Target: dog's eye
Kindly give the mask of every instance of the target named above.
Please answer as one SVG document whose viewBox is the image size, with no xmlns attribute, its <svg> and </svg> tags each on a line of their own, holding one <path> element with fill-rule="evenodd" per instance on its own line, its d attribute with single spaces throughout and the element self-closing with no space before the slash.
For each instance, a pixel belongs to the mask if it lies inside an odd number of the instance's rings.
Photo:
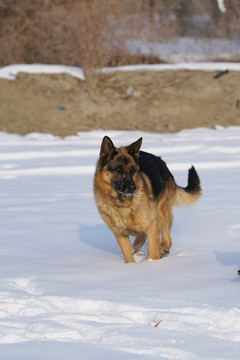
<svg viewBox="0 0 240 360">
<path fill-rule="evenodd" d="M 120 166 L 118 167 L 117 167 L 114 171 L 118 173 L 118 174 L 122 174 L 123 172 L 123 170 L 121 166 Z"/>
<path fill-rule="evenodd" d="M 133 166 L 132 166 L 130 171 L 131 175 L 134 175 L 135 171 L 136 173 L 136 168 Z"/>
</svg>

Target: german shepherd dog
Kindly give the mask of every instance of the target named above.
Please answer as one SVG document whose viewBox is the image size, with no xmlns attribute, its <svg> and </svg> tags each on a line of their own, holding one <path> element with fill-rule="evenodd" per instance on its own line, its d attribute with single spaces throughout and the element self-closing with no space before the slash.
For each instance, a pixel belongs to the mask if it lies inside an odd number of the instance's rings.
<svg viewBox="0 0 240 360">
<path fill-rule="evenodd" d="M 158 259 L 168 254 L 172 243 L 170 233 L 173 217 L 172 211 L 174 206 L 183 206 L 194 203 L 201 195 L 200 179 L 193 165 L 189 170 L 188 175 L 188 185 L 184 188 L 177 185 L 165 162 L 161 158 L 146 152 L 139 151 L 142 143 L 142 138 L 128 146 L 124 147 L 116 148 L 110 138 L 105 136 L 102 141 L 99 159 L 97 163 L 94 179 L 94 193 L 97 206 L 100 214 L 102 218 L 114 234 L 121 249 L 126 263 L 134 261 L 133 254 L 140 250 L 148 237 L 149 259 Z M 132 247 L 129 237 L 130 234 L 136 237 Z"/>
</svg>

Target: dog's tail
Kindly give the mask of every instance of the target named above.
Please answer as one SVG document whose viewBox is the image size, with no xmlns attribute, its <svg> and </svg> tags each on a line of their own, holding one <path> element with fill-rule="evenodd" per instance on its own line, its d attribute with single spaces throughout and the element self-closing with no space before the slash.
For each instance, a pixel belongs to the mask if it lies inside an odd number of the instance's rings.
<svg viewBox="0 0 240 360">
<path fill-rule="evenodd" d="M 200 197 L 202 192 L 201 189 L 200 180 L 198 175 L 194 167 L 193 166 L 189 169 L 188 174 L 188 183 L 187 187 L 183 188 L 184 187 L 177 186 L 175 201 L 175 205 L 178 206 L 184 206 L 189 205 L 197 201 L 199 197 Z"/>
</svg>

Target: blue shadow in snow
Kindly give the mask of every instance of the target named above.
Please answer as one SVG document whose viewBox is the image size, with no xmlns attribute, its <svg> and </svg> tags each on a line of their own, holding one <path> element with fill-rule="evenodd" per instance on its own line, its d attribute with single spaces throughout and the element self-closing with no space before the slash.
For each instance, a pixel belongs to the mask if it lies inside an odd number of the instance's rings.
<svg viewBox="0 0 240 360">
<path fill-rule="evenodd" d="M 237 266 L 239 270 L 240 268 L 240 252 L 227 252 L 223 253 L 218 251 L 215 251 L 216 257 L 219 262 L 224 266 Z M 240 277 L 238 274 L 238 272 L 236 272 L 236 278 L 234 281 L 240 282 Z"/>
<path fill-rule="evenodd" d="M 82 242 L 94 248 L 102 251 L 109 252 L 115 254 L 120 254 L 121 252 L 114 235 L 113 234 L 104 223 L 99 225 L 96 225 L 92 227 L 85 226 L 81 226 L 79 230 L 79 237 Z"/>
</svg>

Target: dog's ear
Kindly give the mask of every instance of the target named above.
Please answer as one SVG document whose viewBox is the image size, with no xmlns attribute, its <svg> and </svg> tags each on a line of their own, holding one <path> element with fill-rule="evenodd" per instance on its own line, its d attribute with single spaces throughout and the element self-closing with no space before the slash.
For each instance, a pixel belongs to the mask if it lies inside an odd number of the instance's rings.
<svg viewBox="0 0 240 360">
<path fill-rule="evenodd" d="M 105 136 L 102 141 L 100 153 L 100 157 L 103 158 L 104 158 L 110 155 L 110 157 L 113 153 L 115 149 L 115 147 L 113 143 L 109 137 L 107 136 Z"/>
<path fill-rule="evenodd" d="M 142 144 L 142 139 L 143 141 L 142 137 L 140 138 L 135 142 L 128 146 L 126 148 L 129 154 L 133 156 L 138 156 L 139 151 Z"/>
</svg>

